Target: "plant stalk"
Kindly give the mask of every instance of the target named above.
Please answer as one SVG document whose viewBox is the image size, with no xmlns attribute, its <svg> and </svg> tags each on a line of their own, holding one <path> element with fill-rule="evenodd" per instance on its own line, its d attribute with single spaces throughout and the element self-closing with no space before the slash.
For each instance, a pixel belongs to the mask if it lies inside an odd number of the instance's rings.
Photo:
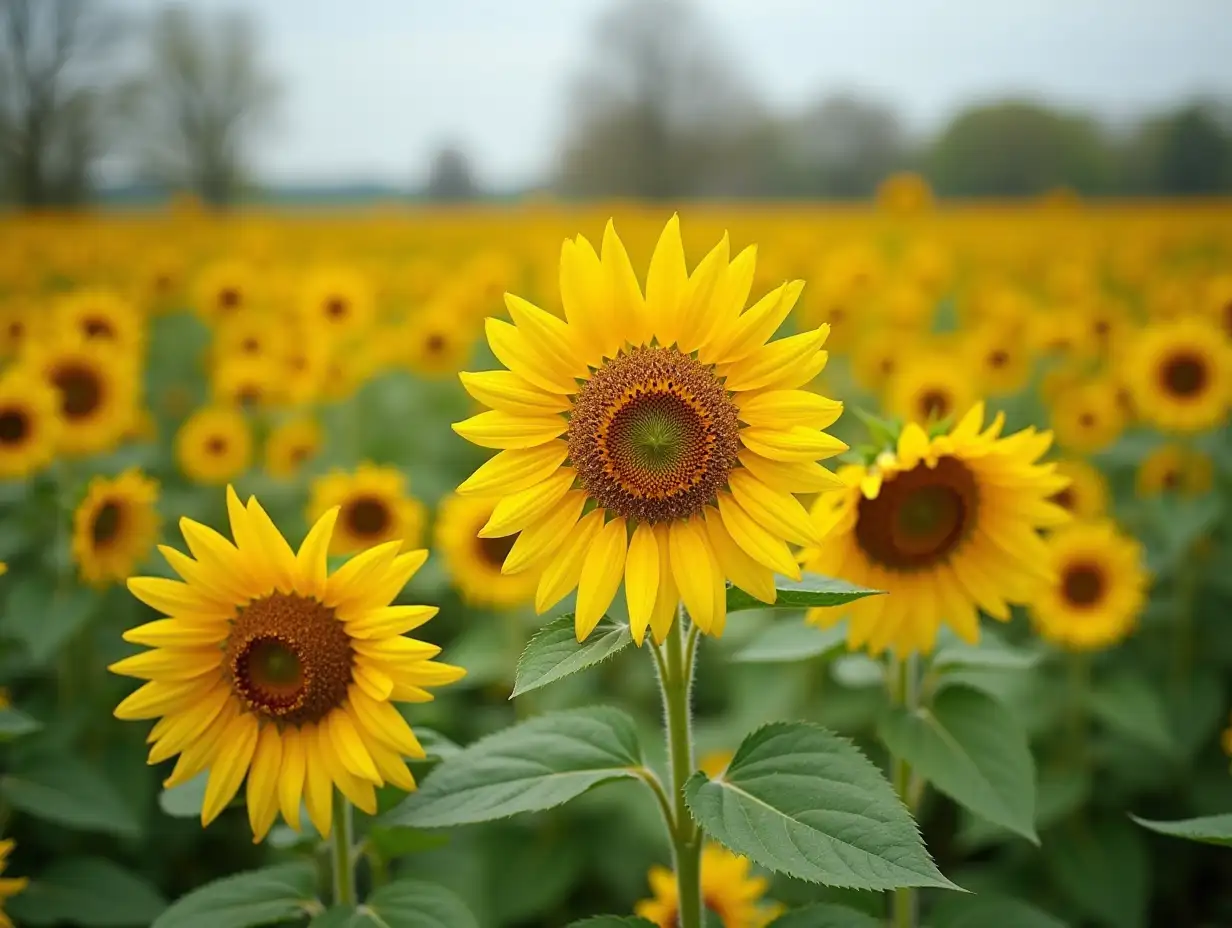
<svg viewBox="0 0 1232 928">
<path fill-rule="evenodd" d="M 905 659 L 897 657 L 893 658 L 887 678 L 890 699 L 892 706 L 903 708 L 912 713 L 919 708 L 920 690 L 918 656 L 914 653 Z M 895 889 L 891 901 L 891 923 L 894 928 L 917 928 L 919 921 L 918 895 L 914 886 Z M 890 778 L 895 791 L 915 819 L 920 791 L 913 788 L 911 766 L 906 760 L 893 754 L 890 761 Z"/>
<path fill-rule="evenodd" d="M 333 832 L 331 844 L 331 859 L 333 875 L 333 900 L 335 905 L 354 908 L 358 903 L 356 888 L 353 848 L 354 844 L 353 817 L 351 804 L 341 792 L 335 788 L 333 796 Z"/>
</svg>

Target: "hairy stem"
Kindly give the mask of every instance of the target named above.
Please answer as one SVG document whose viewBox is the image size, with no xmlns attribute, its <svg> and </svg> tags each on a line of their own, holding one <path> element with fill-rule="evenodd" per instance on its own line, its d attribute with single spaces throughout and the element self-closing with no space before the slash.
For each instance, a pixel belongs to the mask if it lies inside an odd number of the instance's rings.
<svg viewBox="0 0 1232 928">
<path fill-rule="evenodd" d="M 920 695 L 918 663 L 918 656 L 914 654 L 905 659 L 894 658 L 888 672 L 887 682 L 891 704 L 914 712 L 918 708 Z M 913 787 L 912 771 L 908 761 L 892 754 L 890 764 L 890 778 L 896 792 L 914 818 L 917 812 L 920 790 Z M 895 890 L 891 902 L 892 928 L 917 928 L 919 921 L 918 899 L 916 889 L 912 887 L 904 887 Z"/>
</svg>

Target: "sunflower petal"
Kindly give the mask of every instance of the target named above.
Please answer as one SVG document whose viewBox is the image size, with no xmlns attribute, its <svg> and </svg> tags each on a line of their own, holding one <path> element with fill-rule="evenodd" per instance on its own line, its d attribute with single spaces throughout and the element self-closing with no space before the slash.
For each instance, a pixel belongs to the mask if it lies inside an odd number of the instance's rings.
<svg viewBox="0 0 1232 928">
<path fill-rule="evenodd" d="M 332 534 L 340 509 L 337 505 L 324 512 L 310 530 L 301 545 L 296 557 L 297 592 L 320 599 L 324 596 L 327 584 L 328 565 L 327 558 Z"/>
<path fill-rule="evenodd" d="M 816 544 L 820 542 L 820 536 L 807 511 L 792 495 L 775 491 L 760 481 L 747 469 L 739 468 L 730 473 L 728 483 L 732 494 L 743 510 L 766 529 L 792 543 L 800 545 Z"/>
<path fill-rule="evenodd" d="M 643 522 L 637 526 L 629 543 L 625 567 L 625 589 L 632 637 L 637 644 L 641 645 L 650 622 L 659 588 L 659 575 L 660 557 L 653 527 L 648 523 Z"/>
<path fill-rule="evenodd" d="M 282 763 L 282 739 L 276 726 L 268 723 L 260 730 L 247 783 L 247 805 L 250 824 L 254 837 L 254 843 L 259 843 L 268 832 L 278 812 L 278 792 Z"/>
<path fill-rule="evenodd" d="M 584 641 L 608 609 L 619 587 L 624 571 L 627 541 L 626 521 L 622 518 L 616 518 L 604 525 L 598 532 L 585 555 L 579 579 L 577 603 L 575 614 L 575 629 L 578 642 Z"/>
<path fill-rule="evenodd" d="M 697 519 L 672 521 L 669 533 L 670 557 L 674 579 L 692 621 L 705 633 L 710 630 L 714 615 L 712 588 L 714 574 L 717 570 L 705 533 Z"/>
<path fill-rule="evenodd" d="M 545 480 L 563 464 L 568 456 L 568 446 L 563 440 L 553 440 L 533 448 L 504 450 L 495 455 L 482 465 L 458 487 L 457 492 L 464 495 L 496 495 L 516 492 Z"/>
<path fill-rule="evenodd" d="M 480 372 L 460 372 L 458 376 L 467 392 L 476 400 L 489 408 L 503 411 L 516 416 L 545 416 L 567 411 L 570 405 L 561 395 L 544 391 L 512 371 L 503 370 Z"/>
<path fill-rule="evenodd" d="M 526 570 L 559 547 L 580 518 L 587 499 L 586 492 L 572 489 L 543 519 L 522 530 L 513 544 L 501 569 L 502 574 L 510 575 Z"/>
<path fill-rule="evenodd" d="M 495 506 L 490 518 L 478 533 L 480 538 L 504 537 L 522 530 L 543 518 L 565 497 L 576 478 L 576 473 L 570 468 L 563 468 L 541 483 L 503 498 Z"/>
<path fill-rule="evenodd" d="M 681 322 L 680 309 L 688 279 L 678 214 L 673 214 L 663 229 L 652 255 L 647 276 L 646 293 L 647 310 L 654 322 L 656 335 L 660 344 L 666 347 L 675 344 L 678 339 Z"/>
<path fill-rule="evenodd" d="M 248 713 L 242 713 L 232 720 L 223 734 L 217 755 L 211 767 L 202 806 L 201 819 L 203 826 L 208 826 L 222 811 L 236 794 L 247 772 L 255 750 L 258 736 L 258 727 L 256 717 Z"/>
<path fill-rule="evenodd" d="M 719 511 L 724 526 L 737 545 L 754 560 L 773 571 L 797 579 L 801 576 L 800 569 L 786 543 L 763 528 L 745 512 L 729 493 L 720 493 L 717 497 Z"/>
<path fill-rule="evenodd" d="M 455 432 L 474 444 L 491 449 L 527 449 L 543 445 L 562 435 L 568 428 L 567 420 L 555 415 L 517 416 L 499 410 L 494 410 L 478 414 L 451 426 Z"/>
</svg>

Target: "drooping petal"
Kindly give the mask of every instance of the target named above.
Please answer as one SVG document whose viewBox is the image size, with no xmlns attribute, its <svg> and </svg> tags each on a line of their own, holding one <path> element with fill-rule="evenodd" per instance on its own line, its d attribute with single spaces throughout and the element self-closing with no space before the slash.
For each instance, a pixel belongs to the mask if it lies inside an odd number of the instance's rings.
<svg viewBox="0 0 1232 928">
<path fill-rule="evenodd" d="M 471 476 L 458 487 L 458 493 L 465 495 L 493 495 L 514 493 L 545 480 L 564 463 L 568 455 L 568 445 L 562 440 L 553 440 L 533 448 L 504 450 L 495 455 L 478 468 Z"/>
<path fill-rule="evenodd" d="M 627 541 L 626 521 L 622 518 L 615 518 L 600 529 L 585 555 L 579 580 L 577 603 L 575 614 L 575 631 L 579 642 L 586 638 L 604 615 L 614 598 L 624 573 Z"/>
<path fill-rule="evenodd" d="M 660 557 L 653 527 L 648 523 L 642 522 L 635 530 L 629 543 L 625 567 L 625 588 L 631 633 L 635 642 L 640 646 L 650 622 L 659 588 L 659 575 Z"/>
<path fill-rule="evenodd" d="M 719 511 L 724 526 L 737 545 L 754 560 L 775 572 L 799 579 L 801 572 L 786 543 L 763 528 L 745 512 L 729 493 L 720 493 L 717 497 Z"/>
<path fill-rule="evenodd" d="M 258 725 L 255 717 L 247 712 L 239 715 L 229 724 L 220 741 L 218 754 L 211 768 L 202 805 L 201 820 L 203 826 L 208 826 L 221 812 L 236 794 L 247 772 L 255 750 L 258 736 Z"/>
<path fill-rule="evenodd" d="M 536 612 L 541 614 L 569 594 L 578 584 L 589 545 L 602 526 L 603 515 L 601 510 L 593 510 L 576 524 L 545 568 L 538 585 L 535 604 Z"/>
<path fill-rule="evenodd" d="M 250 823 L 254 836 L 254 843 L 259 843 L 267 834 L 277 815 L 279 803 L 278 793 L 282 764 L 282 739 L 275 725 L 267 724 L 260 730 L 247 782 L 247 805 Z"/>
</svg>

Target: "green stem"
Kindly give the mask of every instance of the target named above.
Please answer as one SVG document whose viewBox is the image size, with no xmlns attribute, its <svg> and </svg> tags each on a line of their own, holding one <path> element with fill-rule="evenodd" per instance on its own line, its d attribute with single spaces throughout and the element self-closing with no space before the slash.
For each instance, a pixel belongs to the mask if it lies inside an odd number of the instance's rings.
<svg viewBox="0 0 1232 928">
<path fill-rule="evenodd" d="M 919 707 L 920 690 L 917 654 L 913 654 L 906 659 L 894 658 L 890 667 L 887 679 L 891 704 L 913 712 Z M 917 812 L 920 789 L 913 788 L 913 776 L 910 764 L 901 757 L 891 754 L 890 767 L 890 778 L 895 791 L 914 818 Z M 918 899 L 915 887 L 904 887 L 895 890 L 891 902 L 892 928 L 916 928 L 919 922 Z"/>
<path fill-rule="evenodd" d="M 334 898 L 334 905 L 350 907 L 356 906 L 358 901 L 356 893 L 353 850 L 354 841 L 352 809 L 350 803 L 342 793 L 335 788 L 333 799 L 333 833 L 331 842 Z"/>
<path fill-rule="evenodd" d="M 686 614 L 682 607 L 656 661 L 665 715 L 673 808 L 669 824 L 679 896 L 678 928 L 702 928 L 702 906 L 700 868 L 702 834 L 690 815 L 684 796 L 684 785 L 695 769 L 691 730 L 690 699 L 697 634 L 695 627 L 685 631 Z"/>
<path fill-rule="evenodd" d="M 1087 727 L 1086 714 L 1087 694 L 1090 676 L 1090 663 L 1088 654 L 1075 650 L 1067 655 L 1068 666 L 1067 723 L 1068 752 L 1071 764 L 1077 770 L 1082 770 L 1086 763 L 1086 743 Z"/>
</svg>

